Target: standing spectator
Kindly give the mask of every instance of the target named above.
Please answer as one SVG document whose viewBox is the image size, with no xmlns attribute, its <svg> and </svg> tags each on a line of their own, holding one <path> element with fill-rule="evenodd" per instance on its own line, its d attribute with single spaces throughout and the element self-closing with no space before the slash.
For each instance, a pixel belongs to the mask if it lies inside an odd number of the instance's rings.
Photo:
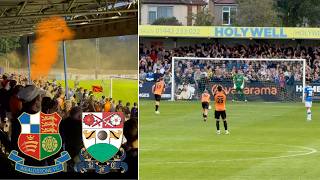
<svg viewBox="0 0 320 180">
<path fill-rule="evenodd" d="M 84 89 L 83 96 L 83 100 L 87 100 L 88 96 L 89 96 L 88 91 L 87 89 Z"/>
<path fill-rule="evenodd" d="M 17 95 L 22 102 L 22 109 L 20 113 L 21 114 L 24 112 L 30 114 L 35 114 L 41 111 L 42 96 L 46 92 L 42 90 L 33 85 L 29 85 L 20 90 Z M 18 123 L 18 119 L 12 119 L 12 135 L 11 140 L 12 144 L 12 148 L 17 150 L 19 149 L 17 145 L 19 135 L 21 131 L 21 126 L 19 121 Z M 24 158 L 26 164 L 30 164 L 36 166 L 44 165 L 46 161 L 39 161 L 25 155 L 21 152 L 18 153 Z"/>
<path fill-rule="evenodd" d="M 95 104 L 95 99 L 94 95 L 90 95 L 89 99 L 88 100 L 88 112 L 97 112 Z"/>
<path fill-rule="evenodd" d="M 103 94 L 99 103 L 102 105 L 104 105 L 106 101 L 106 99 L 104 95 Z"/>
<path fill-rule="evenodd" d="M 22 103 L 19 99 L 17 95 L 19 91 L 23 88 L 21 85 L 18 85 L 13 88 L 12 94 L 9 100 L 9 105 L 11 114 L 13 118 L 17 118 L 18 113 L 21 111 L 22 107 Z"/>
<path fill-rule="evenodd" d="M 83 95 L 84 91 L 82 87 L 80 87 L 77 92 L 76 97 L 76 101 L 78 105 L 80 105 L 82 101 L 84 96 Z"/>
<path fill-rule="evenodd" d="M 116 105 L 114 104 L 116 104 L 114 99 L 113 101 L 111 97 L 110 100 L 112 102 L 111 105 L 110 112 L 115 112 L 116 110 Z"/>
<path fill-rule="evenodd" d="M 125 160 L 124 160 L 128 165 L 129 168 L 127 174 L 129 174 L 130 177 L 136 177 L 138 173 L 138 165 L 137 167 L 138 159 L 138 123 L 136 119 L 130 119 L 124 123 L 123 134 L 127 141 L 124 145 L 124 148 L 127 154 Z"/>
<path fill-rule="evenodd" d="M 70 154 L 71 160 L 67 162 L 69 171 L 74 169 L 71 169 L 75 163 L 79 161 L 79 159 L 78 161 L 80 151 L 83 146 L 82 135 L 82 111 L 80 107 L 73 107 L 70 111 L 70 115 L 66 118 L 62 120 L 59 127 L 61 136 L 62 138 L 62 142 L 64 145 L 66 151 Z"/>
<path fill-rule="evenodd" d="M 130 104 L 131 103 L 127 102 L 126 105 L 123 110 L 126 120 L 130 119 L 130 115 L 131 113 L 130 108 Z"/>
<path fill-rule="evenodd" d="M 61 90 L 60 90 L 57 95 L 57 99 L 58 105 L 60 110 L 64 110 L 65 106 L 65 101 L 64 103 L 65 96 L 63 91 Z"/>
<path fill-rule="evenodd" d="M 104 112 L 110 112 L 111 110 L 111 103 L 110 98 L 108 98 L 105 103 L 104 106 Z"/>
<path fill-rule="evenodd" d="M 115 111 L 118 112 L 123 112 L 123 107 L 122 102 L 123 101 L 119 100 L 117 106 L 116 104 Z"/>
<path fill-rule="evenodd" d="M 80 83 L 79 78 L 79 76 L 76 76 L 74 83 L 74 88 L 77 89 L 78 88 Z"/>
<path fill-rule="evenodd" d="M 130 114 L 131 119 L 137 119 L 138 121 L 138 107 L 136 102 L 134 102 L 134 105 L 131 110 L 131 116 Z"/>
</svg>

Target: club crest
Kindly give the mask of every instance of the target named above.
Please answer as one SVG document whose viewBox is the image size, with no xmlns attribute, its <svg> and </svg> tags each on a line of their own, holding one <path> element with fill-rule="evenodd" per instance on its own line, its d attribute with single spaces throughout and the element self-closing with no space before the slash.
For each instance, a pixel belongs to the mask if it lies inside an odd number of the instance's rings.
<svg viewBox="0 0 320 180">
<path fill-rule="evenodd" d="M 62 146 L 62 141 L 61 137 L 59 133 L 59 125 L 61 121 L 61 117 L 57 113 L 49 114 L 45 114 L 41 112 L 34 114 L 30 114 L 23 112 L 18 118 L 21 125 L 21 132 L 18 139 L 18 146 L 21 152 L 28 156 L 40 161 L 54 155 L 59 152 Z M 61 153 L 61 157 L 56 159 L 56 165 L 43 167 L 24 166 L 24 159 L 18 156 L 18 152 L 13 149 L 8 158 L 16 162 L 16 170 L 29 174 L 50 174 L 62 171 L 64 168 L 62 163 L 70 159 L 69 154 L 65 151 Z"/>
<path fill-rule="evenodd" d="M 41 112 L 31 115 L 24 112 L 18 119 L 21 125 L 21 133 L 18 140 L 18 146 L 21 152 L 33 158 L 38 160 L 42 160 L 55 154 L 61 149 L 62 143 L 61 137 L 59 133 L 59 126 L 61 118 L 57 113 L 51 114 L 45 114 Z"/>
<path fill-rule="evenodd" d="M 83 142 L 86 149 L 89 154 L 99 162 L 104 162 L 110 159 L 118 152 L 122 142 L 123 134 L 124 117 L 123 113 L 119 112 L 101 112 L 97 113 L 86 112 L 82 114 L 82 130 Z"/>
</svg>

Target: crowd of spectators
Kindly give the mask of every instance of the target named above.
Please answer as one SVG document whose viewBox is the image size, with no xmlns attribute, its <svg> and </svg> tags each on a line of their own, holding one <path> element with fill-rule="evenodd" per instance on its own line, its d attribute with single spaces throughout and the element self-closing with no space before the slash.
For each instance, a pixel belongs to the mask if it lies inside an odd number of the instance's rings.
<svg viewBox="0 0 320 180">
<path fill-rule="evenodd" d="M 254 58 L 293 59 L 306 59 L 306 80 L 311 82 L 320 83 L 319 72 L 320 74 L 320 47 L 288 46 L 283 46 L 276 44 L 263 43 L 246 45 L 225 45 L 217 43 L 205 44 L 196 44 L 191 46 L 168 49 L 153 46 L 149 47 L 140 44 L 139 51 L 140 58 L 139 65 L 140 74 L 139 75 L 140 82 L 151 82 L 156 80 L 159 76 L 163 76 L 168 84 L 171 80 L 171 67 L 172 57 L 200 57 L 223 58 Z M 177 61 L 175 65 L 174 75 L 176 83 L 196 83 L 201 77 L 201 75 L 205 75 L 208 79 L 213 81 L 230 80 L 233 73 L 237 70 L 244 74 L 247 81 L 264 81 L 277 82 L 283 75 L 288 83 L 302 80 L 302 76 L 303 66 L 301 62 L 283 61 L 217 61 L 189 60 L 187 61 Z"/>
<path fill-rule="evenodd" d="M 69 90 L 68 94 L 70 98 L 66 100 L 64 87 L 56 81 L 36 80 L 30 86 L 25 76 L 13 74 L 4 74 L 0 79 L 0 145 L 1 149 L 0 153 L 1 157 L 5 157 L 13 149 L 18 150 L 17 143 L 21 128 L 20 124 L 17 119 L 21 113 L 25 112 L 31 114 L 36 113 L 40 111 L 47 114 L 56 112 L 61 116 L 62 120 L 59 127 L 63 143 L 63 148 L 68 151 L 72 159 L 68 164 L 70 166 L 69 170 L 73 170 L 72 165 L 75 165 L 73 161 L 78 156 L 83 145 L 82 140 L 82 112 L 123 112 L 125 116 L 125 127 L 127 132 L 123 133 L 128 135 L 123 142 L 124 148 L 130 152 L 129 156 L 137 161 L 137 146 L 135 146 L 138 137 L 137 133 L 138 115 L 138 107 L 136 102 L 132 105 L 128 102 L 124 105 L 121 100 L 115 101 L 114 99 L 103 96 L 101 98 L 97 98 L 92 91 L 79 87 L 79 83 L 75 82 L 75 88 Z M 30 165 L 47 164 L 51 163 L 40 161 L 38 162 L 27 157 L 25 162 Z M 3 166 L 5 162 L 10 164 L 8 158 L 3 158 L 0 164 L 1 168 L 9 168 Z M 129 128 L 127 124 L 131 124 Z"/>
</svg>

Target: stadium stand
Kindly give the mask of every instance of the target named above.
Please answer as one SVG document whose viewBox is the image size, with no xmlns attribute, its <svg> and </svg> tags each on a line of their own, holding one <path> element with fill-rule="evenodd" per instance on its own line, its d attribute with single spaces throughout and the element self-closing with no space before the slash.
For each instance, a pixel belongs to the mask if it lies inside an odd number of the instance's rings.
<svg viewBox="0 0 320 180">
<path fill-rule="evenodd" d="M 151 81 L 155 81 L 159 74 L 169 81 L 171 75 L 171 59 L 173 56 L 178 57 L 200 57 L 223 58 L 278 58 L 289 59 L 302 58 L 307 60 L 306 75 L 306 81 L 320 82 L 319 76 L 320 58 L 320 47 L 288 46 L 284 47 L 276 44 L 261 43 L 257 44 L 242 45 L 230 46 L 217 43 L 209 44 L 205 44 L 199 44 L 171 49 L 158 48 L 153 46 L 147 47 L 142 44 L 141 43 L 139 48 L 140 56 L 139 66 L 140 72 L 139 78 L 140 82 Z M 178 64 L 180 68 L 178 71 L 180 73 L 179 80 L 191 83 L 197 79 L 197 72 L 200 71 L 207 74 L 211 79 L 229 77 L 234 69 L 242 69 L 248 80 L 253 81 L 257 80 L 270 81 L 276 81 L 281 73 L 285 75 L 288 81 L 292 75 L 293 80 L 297 81 L 301 80 L 301 65 L 289 66 L 284 62 L 275 66 L 273 64 L 262 62 L 243 62 L 240 64 L 225 63 L 215 67 L 209 63 L 200 63 L 200 61 L 193 61 L 190 65 L 190 63 L 180 61 Z"/>
<path fill-rule="evenodd" d="M 138 114 L 137 102 L 131 108 L 130 103 L 122 106 L 121 99 L 117 104 L 114 99 L 105 97 L 100 99 L 96 99 L 92 91 L 79 87 L 69 91 L 70 96 L 70 100 L 66 100 L 63 86 L 55 81 L 51 81 L 41 80 L 33 81 L 33 85 L 27 85 L 28 81 L 27 76 L 15 74 L 3 74 L 0 79 L 0 113 L 1 117 L 0 128 L 0 153 L 1 157 L 6 157 L 12 149 L 18 149 L 17 144 L 17 140 L 21 130 L 20 124 L 17 119 L 22 112 L 26 112 L 32 114 L 40 111 L 48 114 L 56 112 L 62 117 L 60 128 L 60 132 L 62 136 L 63 143 L 65 148 L 69 148 L 68 151 L 73 159 L 79 154 L 82 147 L 81 130 L 81 112 L 124 112 L 126 119 L 125 124 L 137 124 L 134 126 L 127 126 L 125 134 L 131 135 L 137 132 Z M 123 148 L 127 150 L 127 154 L 133 161 L 137 161 L 137 149 L 131 146 L 133 141 L 137 140 L 137 134 L 133 137 L 128 137 L 131 141 L 123 141 Z M 13 172 L 14 166 L 11 166 L 9 160 L 4 158 L 8 165 L 2 169 L 5 172 Z M 26 157 L 26 162 L 29 162 L 31 166 L 40 163 L 46 164 L 46 162 L 36 161 Z M 73 172 L 74 161 L 68 163 L 68 172 Z M 135 172 L 131 171 L 127 175 L 130 177 L 134 176 Z M 133 164 L 136 162 L 127 162 Z"/>
</svg>

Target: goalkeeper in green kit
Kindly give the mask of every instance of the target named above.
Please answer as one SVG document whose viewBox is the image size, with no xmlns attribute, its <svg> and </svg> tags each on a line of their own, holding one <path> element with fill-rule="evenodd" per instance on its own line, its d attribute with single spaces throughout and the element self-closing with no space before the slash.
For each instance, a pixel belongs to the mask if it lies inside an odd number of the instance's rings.
<svg viewBox="0 0 320 180">
<path fill-rule="evenodd" d="M 237 93 L 240 97 L 240 99 L 239 100 L 247 102 L 247 100 L 244 94 L 244 86 L 245 80 L 243 74 L 240 74 L 237 69 L 234 74 L 233 77 L 233 81 L 235 93 L 233 93 L 232 101 L 235 101 L 235 96 Z"/>
</svg>

